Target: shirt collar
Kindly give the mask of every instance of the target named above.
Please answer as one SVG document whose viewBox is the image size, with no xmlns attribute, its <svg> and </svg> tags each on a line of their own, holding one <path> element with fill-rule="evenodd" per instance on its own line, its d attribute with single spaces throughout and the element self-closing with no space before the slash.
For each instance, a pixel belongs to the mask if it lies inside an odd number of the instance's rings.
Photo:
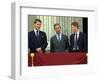
<svg viewBox="0 0 100 82">
<path fill-rule="evenodd" d="M 78 30 L 75 34 L 79 35 L 79 31 Z"/>
<path fill-rule="evenodd" d="M 39 30 L 34 29 L 35 34 L 37 30 L 39 33 Z"/>
<path fill-rule="evenodd" d="M 77 33 L 79 36 L 79 31 Z"/>
<path fill-rule="evenodd" d="M 62 34 L 60 31 L 59 35 L 61 36 Z M 57 32 L 56 35 L 58 36 Z"/>
</svg>

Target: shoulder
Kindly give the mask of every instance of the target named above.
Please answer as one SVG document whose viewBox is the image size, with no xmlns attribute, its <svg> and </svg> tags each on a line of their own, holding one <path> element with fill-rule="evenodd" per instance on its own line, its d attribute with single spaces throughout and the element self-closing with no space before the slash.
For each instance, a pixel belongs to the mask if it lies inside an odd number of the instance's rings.
<svg viewBox="0 0 100 82">
<path fill-rule="evenodd" d="M 46 33 L 44 31 L 40 31 L 40 33 Z"/>
<path fill-rule="evenodd" d="M 33 31 L 28 32 L 29 36 L 30 35 L 35 32 Z"/>
<path fill-rule="evenodd" d="M 74 33 L 73 33 L 69 36 L 72 37 L 74 36 Z"/>
<path fill-rule="evenodd" d="M 50 38 L 53 39 L 57 36 L 55 35 L 54 35 Z"/>
<path fill-rule="evenodd" d="M 67 37 L 67 35 L 63 34 L 62 35 L 62 36 Z"/>
<path fill-rule="evenodd" d="M 86 34 L 84 32 L 80 32 L 80 35 L 85 36 Z"/>
<path fill-rule="evenodd" d="M 45 35 L 47 34 L 43 31 L 40 31 L 40 33 Z"/>
<path fill-rule="evenodd" d="M 62 37 L 67 38 L 68 38 L 68 36 L 64 34 L 62 34 Z"/>
</svg>

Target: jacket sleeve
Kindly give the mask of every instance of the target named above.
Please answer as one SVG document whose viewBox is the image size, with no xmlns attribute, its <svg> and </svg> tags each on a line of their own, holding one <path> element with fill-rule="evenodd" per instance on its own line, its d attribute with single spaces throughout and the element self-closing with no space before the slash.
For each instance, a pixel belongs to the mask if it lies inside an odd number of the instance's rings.
<svg viewBox="0 0 100 82">
<path fill-rule="evenodd" d="M 28 47 L 30 50 L 34 50 L 35 52 L 36 48 L 32 45 L 31 35 L 31 32 L 29 32 L 28 35 Z"/>
<path fill-rule="evenodd" d="M 28 47 L 30 50 L 30 31 L 28 34 Z"/>
<path fill-rule="evenodd" d="M 66 48 L 69 52 L 69 46 L 70 48 L 69 41 L 69 40 L 67 36 L 66 37 Z"/>
<path fill-rule="evenodd" d="M 50 42 L 50 52 L 54 52 L 54 48 L 53 39 L 51 37 Z"/>
<path fill-rule="evenodd" d="M 87 52 L 87 42 L 86 35 L 85 33 L 83 37 L 85 38 L 83 38 L 84 40 L 84 51 Z"/>
</svg>

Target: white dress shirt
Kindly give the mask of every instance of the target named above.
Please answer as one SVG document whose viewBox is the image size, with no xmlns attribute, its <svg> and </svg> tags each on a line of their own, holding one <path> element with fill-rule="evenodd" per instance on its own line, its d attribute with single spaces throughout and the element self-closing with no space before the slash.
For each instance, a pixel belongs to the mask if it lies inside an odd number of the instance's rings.
<svg viewBox="0 0 100 82">
<path fill-rule="evenodd" d="M 37 37 L 37 30 L 38 32 L 38 36 L 39 34 L 39 30 L 34 29 L 35 34 Z"/>
<path fill-rule="evenodd" d="M 58 37 L 58 34 L 56 33 L 57 40 L 59 40 L 59 36 L 60 36 L 60 41 L 62 37 L 62 32 L 61 34 L 60 32 Z"/>
<path fill-rule="evenodd" d="M 76 37 L 76 33 L 77 35 L 77 41 L 79 38 L 79 31 L 75 33 L 74 40 Z"/>
</svg>

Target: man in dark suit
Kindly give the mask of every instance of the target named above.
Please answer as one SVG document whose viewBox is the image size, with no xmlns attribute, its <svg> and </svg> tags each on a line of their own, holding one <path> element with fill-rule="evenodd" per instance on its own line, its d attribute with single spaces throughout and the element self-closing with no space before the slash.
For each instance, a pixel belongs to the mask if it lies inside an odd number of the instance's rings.
<svg viewBox="0 0 100 82">
<path fill-rule="evenodd" d="M 41 53 L 45 52 L 45 50 L 47 46 L 47 37 L 45 33 L 46 32 L 40 31 L 41 25 L 41 20 L 39 19 L 35 19 L 34 24 L 34 30 L 28 33 L 28 48 L 30 49 L 30 53 Z"/>
<path fill-rule="evenodd" d="M 75 52 L 86 52 L 87 51 L 86 46 L 86 36 L 83 32 L 79 32 L 79 26 L 78 22 L 72 22 L 71 27 L 72 25 L 72 28 L 73 34 L 71 34 L 70 39 L 70 51 Z"/>
<path fill-rule="evenodd" d="M 64 51 L 68 50 L 69 46 L 68 37 L 65 35 L 61 33 L 61 26 L 58 24 L 54 24 L 54 29 L 56 33 L 55 35 L 51 37 L 50 44 L 50 51 L 53 52 L 66 52 Z"/>
</svg>

